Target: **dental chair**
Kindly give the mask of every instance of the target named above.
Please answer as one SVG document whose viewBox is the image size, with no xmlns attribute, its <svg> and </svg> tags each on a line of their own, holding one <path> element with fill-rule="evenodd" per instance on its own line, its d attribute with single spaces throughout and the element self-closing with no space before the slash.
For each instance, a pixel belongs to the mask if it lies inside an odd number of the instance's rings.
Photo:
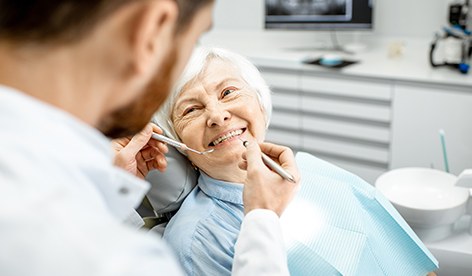
<svg viewBox="0 0 472 276">
<path fill-rule="evenodd" d="M 186 197 L 196 185 L 199 173 L 191 164 L 186 157 L 182 155 L 179 151 L 174 148 L 169 146 L 169 150 L 166 155 L 167 163 L 167 168 L 165 172 L 161 172 L 157 170 L 151 170 L 145 179 L 152 185 L 143 201 L 137 210 L 139 214 L 143 217 L 144 223 L 143 227 L 162 236 L 165 227 L 170 219 L 178 210 Z"/>
</svg>

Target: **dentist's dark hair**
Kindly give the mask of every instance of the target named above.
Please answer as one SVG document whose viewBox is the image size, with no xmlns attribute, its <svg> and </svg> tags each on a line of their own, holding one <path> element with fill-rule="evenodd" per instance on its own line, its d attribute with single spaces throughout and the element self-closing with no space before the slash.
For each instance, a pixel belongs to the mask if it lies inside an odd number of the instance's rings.
<svg viewBox="0 0 472 276">
<path fill-rule="evenodd" d="M 92 31 L 97 24 L 124 5 L 137 1 L 149 1 L 147 0 L 0 0 L 0 40 L 6 40 L 15 43 L 73 43 L 79 41 Z M 213 0 L 169 0 L 178 2 L 179 10 L 177 32 L 185 31 L 197 11 L 207 4 L 213 2 Z"/>
</svg>

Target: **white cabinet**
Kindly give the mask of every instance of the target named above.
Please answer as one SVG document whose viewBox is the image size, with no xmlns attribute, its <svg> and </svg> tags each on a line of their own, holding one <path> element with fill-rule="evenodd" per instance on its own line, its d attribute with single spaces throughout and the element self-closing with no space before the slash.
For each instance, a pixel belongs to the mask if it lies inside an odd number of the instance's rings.
<svg viewBox="0 0 472 276">
<path fill-rule="evenodd" d="M 389 82 L 381 82 L 369 79 L 356 79 L 347 77 L 310 74 L 305 73 L 301 80 L 301 121 L 302 149 L 318 156 L 358 175 L 373 184 L 376 178 L 388 169 L 390 133 L 392 86 Z"/>
<path fill-rule="evenodd" d="M 312 75 L 293 70 L 284 70 L 268 68 L 262 68 L 263 76 L 273 91 L 273 114 L 266 140 L 289 146 L 296 151 L 300 150 L 311 153 L 358 175 L 372 184 L 378 176 L 387 170 L 390 158 L 389 154 L 392 88 L 390 83 L 367 80 Z"/>
<path fill-rule="evenodd" d="M 390 169 L 409 166 L 433 167 L 439 169 L 444 169 L 444 162 L 439 133 L 439 129 L 444 129 L 450 171 L 456 175 L 466 168 L 472 168 L 472 88 L 451 87 L 404 84 L 395 85 L 394 91 L 392 135 L 391 150 L 391 158 Z"/>
</svg>

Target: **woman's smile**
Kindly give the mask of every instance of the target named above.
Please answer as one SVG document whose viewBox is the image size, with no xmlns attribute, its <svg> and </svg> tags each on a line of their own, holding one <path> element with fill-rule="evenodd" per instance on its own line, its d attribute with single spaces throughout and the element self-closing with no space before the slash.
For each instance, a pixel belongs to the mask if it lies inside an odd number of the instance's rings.
<svg viewBox="0 0 472 276">
<path fill-rule="evenodd" d="M 211 141 L 208 146 L 214 148 L 220 148 L 229 145 L 234 141 L 237 140 L 242 139 L 241 136 L 245 133 L 246 129 L 247 128 L 237 128 L 230 130 L 216 136 L 218 138 L 212 139 L 212 143 Z"/>
</svg>

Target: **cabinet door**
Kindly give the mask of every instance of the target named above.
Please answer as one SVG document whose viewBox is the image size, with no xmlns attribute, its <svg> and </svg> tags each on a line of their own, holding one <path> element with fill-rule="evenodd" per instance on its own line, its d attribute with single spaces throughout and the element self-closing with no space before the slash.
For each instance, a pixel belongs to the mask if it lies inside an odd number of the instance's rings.
<svg viewBox="0 0 472 276">
<path fill-rule="evenodd" d="M 301 139 L 300 132 L 301 122 L 299 111 L 299 104 L 300 100 L 299 95 L 299 74 L 295 71 L 283 71 L 266 69 L 261 71 L 263 77 L 269 86 L 272 92 L 272 100 L 273 108 L 271 122 L 267 134 L 266 140 L 275 143 L 291 147 L 294 151 L 300 149 L 301 145 Z"/>
<path fill-rule="evenodd" d="M 389 161 L 390 134 L 392 86 L 389 82 L 384 82 L 345 78 L 313 76 L 303 76 L 301 83 L 301 102 L 300 111 L 302 115 L 301 123 L 302 141 L 302 149 L 316 155 L 360 176 L 372 184 L 378 176 L 387 170 Z"/>
<path fill-rule="evenodd" d="M 430 86 L 396 85 L 394 89 L 394 94 L 391 154 L 391 168 L 408 167 L 433 167 L 439 169 L 444 169 L 444 162 L 439 132 L 440 128 L 445 131 L 445 139 L 450 171 L 457 175 L 464 169 L 472 167 L 472 93 L 471 89 Z"/>
</svg>

